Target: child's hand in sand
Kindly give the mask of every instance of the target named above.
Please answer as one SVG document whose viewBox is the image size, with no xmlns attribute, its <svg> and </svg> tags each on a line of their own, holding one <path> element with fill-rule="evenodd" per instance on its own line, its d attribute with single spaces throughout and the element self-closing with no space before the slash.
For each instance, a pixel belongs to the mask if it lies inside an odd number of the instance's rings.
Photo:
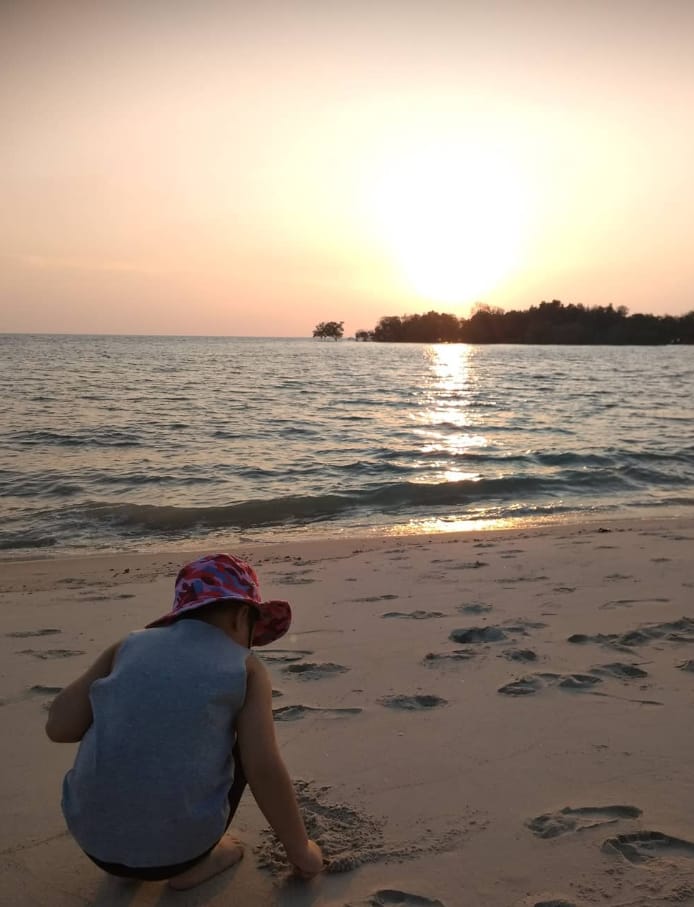
<svg viewBox="0 0 694 907">
<path fill-rule="evenodd" d="M 318 844 L 312 840 L 308 840 L 305 850 L 299 854 L 291 854 L 290 861 L 293 866 L 295 874 L 301 878 L 306 879 L 310 879 L 323 870 L 324 864 L 322 852 Z"/>
</svg>

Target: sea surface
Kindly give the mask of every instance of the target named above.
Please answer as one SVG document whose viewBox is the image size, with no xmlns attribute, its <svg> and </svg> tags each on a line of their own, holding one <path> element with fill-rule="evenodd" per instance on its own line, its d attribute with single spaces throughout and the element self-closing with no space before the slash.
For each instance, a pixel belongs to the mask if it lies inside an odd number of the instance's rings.
<svg viewBox="0 0 694 907">
<path fill-rule="evenodd" d="M 314 537 L 455 530 L 563 520 L 688 515 L 694 507 L 694 351 L 692 347 L 563 347 L 555 346 L 382 344 L 285 339 L 167 337 L 0 335 L 0 553 L 3 557 L 154 548 Z"/>
</svg>

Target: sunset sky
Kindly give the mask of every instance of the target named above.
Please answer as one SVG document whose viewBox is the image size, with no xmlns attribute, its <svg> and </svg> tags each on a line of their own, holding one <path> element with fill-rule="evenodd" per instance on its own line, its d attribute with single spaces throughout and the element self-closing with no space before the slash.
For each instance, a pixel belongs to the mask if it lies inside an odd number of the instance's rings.
<svg viewBox="0 0 694 907">
<path fill-rule="evenodd" d="M 0 195 L 0 331 L 307 336 L 318 320 L 344 320 L 347 333 L 374 326 L 380 316 L 436 309 L 466 316 L 475 301 L 520 309 L 550 298 L 589 305 L 627 305 L 631 311 L 681 314 L 694 308 L 694 3 L 689 0 L 273 0 L 88 0 L 5 0 L 0 6 Z"/>
</svg>

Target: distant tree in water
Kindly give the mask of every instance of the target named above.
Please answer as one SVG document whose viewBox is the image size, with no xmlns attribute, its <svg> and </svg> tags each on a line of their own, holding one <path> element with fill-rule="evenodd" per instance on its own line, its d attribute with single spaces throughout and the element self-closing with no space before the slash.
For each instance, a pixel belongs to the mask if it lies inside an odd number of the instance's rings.
<svg viewBox="0 0 694 907">
<path fill-rule="evenodd" d="M 313 329 L 313 338 L 317 337 L 321 339 L 332 339 L 336 341 L 344 336 L 344 321 L 329 321 L 320 323 Z"/>
<path fill-rule="evenodd" d="M 557 299 L 522 310 L 506 310 L 477 303 L 468 319 L 431 311 L 425 314 L 382 317 L 372 331 L 359 330 L 355 339 L 379 342 L 446 342 L 530 344 L 608 344 L 637 345 L 677 343 L 694 344 L 694 310 L 682 316 L 635 314 L 630 316 L 627 307 L 566 305 Z"/>
</svg>

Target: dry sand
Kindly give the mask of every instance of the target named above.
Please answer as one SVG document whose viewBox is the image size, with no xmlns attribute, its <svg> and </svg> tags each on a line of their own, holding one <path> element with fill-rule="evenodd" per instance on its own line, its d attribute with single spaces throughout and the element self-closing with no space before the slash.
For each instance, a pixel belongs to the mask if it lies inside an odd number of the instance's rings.
<svg viewBox="0 0 694 907">
<path fill-rule="evenodd" d="M 55 692 L 74 678 L 110 643 L 168 609 L 176 568 L 196 552 L 11 562 L 0 564 L 3 729 L 0 844 L 1 904 L 73 907 L 80 905 L 264 905 L 534 907 L 538 905 L 694 905 L 694 719 L 694 520 L 588 524 L 480 534 L 294 544 L 235 549 L 256 564 L 265 595 L 291 598 L 296 614 L 291 634 L 263 653 L 273 675 L 278 736 L 312 832 L 323 843 L 331 871 L 307 884 L 290 879 L 250 793 L 244 798 L 234 826 L 250 847 L 241 865 L 190 892 L 171 892 L 161 883 L 129 883 L 106 877 L 84 857 L 65 831 L 59 807 L 60 783 L 74 756 L 75 746 L 52 744 L 44 735 L 45 709 Z"/>
</svg>

